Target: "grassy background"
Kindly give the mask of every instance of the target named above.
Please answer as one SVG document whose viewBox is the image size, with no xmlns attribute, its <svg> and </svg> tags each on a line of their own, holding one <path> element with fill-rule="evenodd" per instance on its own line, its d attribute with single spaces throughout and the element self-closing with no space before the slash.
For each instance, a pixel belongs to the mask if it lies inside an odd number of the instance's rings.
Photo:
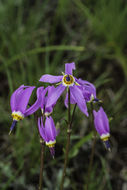
<svg viewBox="0 0 127 190">
<path fill-rule="evenodd" d="M 0 111 L 1 115 L 0 120 L 0 124 L 1 128 L 0 133 L 1 150 L 0 159 L 0 189 L 3 190 L 33 190 L 37 189 L 38 184 L 40 157 L 40 146 L 33 116 L 25 119 L 19 123 L 14 135 L 8 137 L 8 132 L 12 121 L 9 103 L 12 92 L 22 84 L 40 86 L 43 84 L 38 81 L 42 74 L 47 73 L 54 74 L 60 74 L 64 69 L 64 63 L 74 61 L 76 65 L 75 77 L 76 76 L 94 83 L 97 88 L 97 96 L 104 101 L 103 106 L 108 116 L 112 119 L 110 123 L 111 129 L 111 135 L 112 153 L 107 153 L 98 137 L 94 161 L 94 165 L 91 174 L 91 182 L 89 188 L 91 190 L 125 190 L 127 187 L 127 170 L 126 166 L 127 158 L 126 138 L 127 114 L 127 55 L 127 29 L 126 25 L 127 15 L 127 4 L 125 0 L 96 0 L 98 1 L 90 0 L 56 0 L 52 1 L 48 0 L 26 0 L 1 0 L 0 3 Z M 67 170 L 67 176 L 65 182 L 65 189 L 70 190 L 84 189 L 86 181 L 90 152 L 91 152 L 92 136 L 89 120 L 77 109 L 73 130 L 69 167 Z M 56 107 L 53 114 L 55 121 L 61 127 L 61 133 L 57 139 L 56 152 L 56 159 L 52 161 L 48 148 L 46 151 L 45 161 L 44 182 L 45 190 L 58 190 L 63 164 L 63 155 L 66 139 L 66 126 L 63 120 L 67 114 L 63 104 L 63 99 L 61 99 Z"/>
</svg>

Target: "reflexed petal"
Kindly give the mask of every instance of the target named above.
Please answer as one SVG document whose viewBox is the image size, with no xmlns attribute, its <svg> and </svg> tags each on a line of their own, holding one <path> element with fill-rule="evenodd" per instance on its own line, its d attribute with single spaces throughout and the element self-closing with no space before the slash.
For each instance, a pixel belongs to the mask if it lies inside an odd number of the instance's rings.
<svg viewBox="0 0 127 190">
<path fill-rule="evenodd" d="M 47 102 L 46 106 L 49 107 L 53 105 L 54 105 L 61 95 L 65 89 L 66 87 L 65 88 L 62 84 L 57 87 L 55 89 L 51 95 L 47 100 Z"/>
<path fill-rule="evenodd" d="M 52 124 L 52 127 L 54 138 L 56 138 L 57 134 L 54 122 L 53 118 L 50 116 L 49 118 Z"/>
<path fill-rule="evenodd" d="M 17 110 L 22 112 L 23 114 L 25 111 L 27 106 L 32 92 L 35 87 L 33 86 L 31 87 L 26 87 L 28 88 L 23 87 L 26 88 L 22 90 L 18 97 Z"/>
<path fill-rule="evenodd" d="M 52 92 L 56 89 L 55 88 L 53 85 L 51 86 L 46 87 L 48 88 L 48 96 L 51 96 Z"/>
<path fill-rule="evenodd" d="M 97 113 L 94 109 L 93 111 L 94 117 L 94 124 L 97 131 L 100 135 L 101 137 L 102 134 L 106 134 L 107 132 L 104 127 L 103 122 L 103 120 L 101 116 L 99 110 Z"/>
<path fill-rule="evenodd" d="M 75 63 L 73 62 L 71 63 L 66 63 L 65 66 L 65 74 L 67 74 L 72 75 L 72 71 L 76 69 L 75 67 Z"/>
<path fill-rule="evenodd" d="M 110 128 L 109 127 L 109 121 L 107 116 L 102 107 L 100 107 L 100 110 L 101 116 L 103 120 L 103 124 L 106 132 L 109 133 Z"/>
<path fill-rule="evenodd" d="M 46 143 L 45 131 L 42 120 L 42 116 L 41 118 L 38 118 L 38 127 L 40 135 Z"/>
<path fill-rule="evenodd" d="M 82 86 L 80 86 L 83 92 L 84 98 L 87 100 L 85 101 L 89 101 L 92 94 L 94 97 L 95 99 L 96 97 L 96 90 L 95 86 L 91 83 L 87 81 L 80 79 L 76 79 L 76 83 L 77 82 Z"/>
<path fill-rule="evenodd" d="M 53 86 L 48 86 L 47 89 L 48 90 L 48 94 L 46 98 L 45 99 L 45 112 L 47 112 L 51 113 L 55 104 L 56 104 L 56 102 L 52 105 L 49 107 L 47 107 L 47 101 L 51 95 L 52 95 L 55 90 L 55 87 Z"/>
<path fill-rule="evenodd" d="M 39 81 L 44 82 L 53 83 L 57 83 L 61 81 L 62 81 L 63 76 L 55 76 L 47 74 L 46 74 L 42 76 Z"/>
<path fill-rule="evenodd" d="M 87 116 L 88 116 L 87 108 L 86 103 L 83 96 L 82 92 L 79 88 L 78 86 L 72 86 L 74 87 L 70 87 L 70 92 L 72 96 L 73 96 L 75 101 L 77 104 L 77 105 L 82 112 Z"/>
<path fill-rule="evenodd" d="M 25 116 L 31 115 L 32 114 L 38 110 L 38 109 L 43 107 L 45 94 L 46 94 L 46 89 L 45 91 L 44 87 L 39 87 L 37 90 L 37 99 L 33 105 L 25 111 Z"/>
<path fill-rule="evenodd" d="M 93 111 L 94 119 L 94 125 L 96 129 L 100 136 L 102 135 L 104 131 L 103 132 L 103 127 L 99 127 L 101 126 L 99 125 L 97 117 L 98 117 L 98 111 L 97 113 L 94 109 Z"/>
<path fill-rule="evenodd" d="M 10 102 L 12 112 L 16 110 L 17 109 L 17 105 L 18 101 L 17 102 L 18 97 L 17 99 L 18 94 L 20 94 L 20 93 L 24 87 L 24 85 L 22 85 L 16 90 L 15 90 L 11 97 Z"/>
<path fill-rule="evenodd" d="M 55 125 L 52 125 L 52 122 L 51 117 L 47 117 L 45 123 L 45 130 L 46 138 L 47 142 L 52 141 L 54 141 L 56 137 L 56 132 Z"/>
</svg>

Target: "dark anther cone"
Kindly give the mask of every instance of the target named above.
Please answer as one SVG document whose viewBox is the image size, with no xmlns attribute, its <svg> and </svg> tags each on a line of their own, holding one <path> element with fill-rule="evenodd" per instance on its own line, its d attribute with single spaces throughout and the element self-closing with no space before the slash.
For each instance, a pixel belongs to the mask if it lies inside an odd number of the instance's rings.
<svg viewBox="0 0 127 190">
<path fill-rule="evenodd" d="M 55 149 L 56 148 L 52 147 L 50 148 L 50 152 L 54 160 L 55 153 Z"/>
<path fill-rule="evenodd" d="M 105 142 L 104 140 L 104 144 L 106 148 L 110 153 L 111 151 L 111 147 L 109 141 L 110 140 L 106 140 Z"/>
<path fill-rule="evenodd" d="M 15 126 L 16 126 L 17 122 L 16 120 L 13 120 L 13 122 L 10 128 L 9 135 L 10 135 Z"/>
</svg>

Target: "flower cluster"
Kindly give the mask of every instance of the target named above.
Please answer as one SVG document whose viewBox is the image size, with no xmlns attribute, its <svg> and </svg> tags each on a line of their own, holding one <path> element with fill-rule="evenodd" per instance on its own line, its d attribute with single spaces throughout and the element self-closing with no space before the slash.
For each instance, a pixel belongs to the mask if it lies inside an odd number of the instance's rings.
<svg viewBox="0 0 127 190">
<path fill-rule="evenodd" d="M 53 111 L 53 109 L 62 93 L 66 90 L 66 95 L 64 103 L 67 108 L 68 106 L 68 94 L 70 97 L 70 104 L 76 104 L 81 111 L 88 117 L 89 115 L 87 107 L 87 102 L 97 102 L 99 101 L 96 96 L 96 90 L 95 86 L 91 83 L 87 81 L 81 79 L 77 79 L 73 74 L 73 70 L 75 70 L 75 62 L 71 63 L 65 63 L 65 72 L 62 72 L 62 75 L 58 76 L 54 76 L 52 75 L 46 74 L 41 77 L 39 81 L 52 84 L 56 84 L 56 86 L 52 85 L 45 88 L 41 87 L 37 88 L 37 99 L 33 105 L 29 105 L 29 100 L 33 91 L 35 88 L 35 86 L 26 86 L 22 85 L 12 94 L 10 102 L 12 112 L 13 122 L 10 131 L 11 132 L 19 120 L 21 120 L 37 111 L 39 109 L 41 109 L 43 117 L 38 117 L 38 126 L 40 137 L 44 140 L 46 144 L 49 147 L 52 157 L 55 153 L 54 148 L 56 141 L 56 136 L 58 135 L 58 131 L 56 130 L 55 125 L 53 119 L 51 115 Z M 95 127 L 101 138 L 104 142 L 107 149 L 110 149 L 109 138 L 110 134 L 109 129 L 109 124 L 108 119 L 102 107 L 97 111 L 93 110 L 94 120 Z"/>
</svg>

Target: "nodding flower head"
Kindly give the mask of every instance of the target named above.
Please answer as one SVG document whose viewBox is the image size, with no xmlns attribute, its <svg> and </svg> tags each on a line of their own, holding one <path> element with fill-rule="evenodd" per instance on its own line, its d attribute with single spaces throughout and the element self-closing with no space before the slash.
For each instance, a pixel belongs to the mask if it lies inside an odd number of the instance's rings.
<svg viewBox="0 0 127 190">
<path fill-rule="evenodd" d="M 52 84 L 52 86 L 48 86 L 45 90 L 46 94 L 46 96 L 44 96 L 44 100 L 42 105 L 41 106 L 42 115 L 43 113 L 46 117 L 51 115 L 53 111 L 54 105 L 55 107 L 56 102 L 55 102 L 51 105 L 48 107 L 47 105 L 47 101 L 52 94 L 55 90 L 55 88 Z"/>
<path fill-rule="evenodd" d="M 27 108 L 29 100 L 33 90 L 34 90 L 35 87 L 33 86 L 26 86 L 22 85 L 16 90 L 15 90 L 11 97 L 10 103 L 12 112 L 13 122 L 11 127 L 10 130 L 9 134 L 10 134 L 15 126 L 19 120 L 21 120 L 25 117 L 32 114 L 39 108 L 42 103 L 42 98 L 41 98 L 43 90 L 43 87 L 38 88 L 37 91 L 37 99 L 33 105 L 28 108 Z"/>
<path fill-rule="evenodd" d="M 100 136 L 100 137 L 104 143 L 107 149 L 110 151 L 110 145 L 109 140 L 110 134 L 109 123 L 108 118 L 102 107 L 101 106 L 99 110 L 97 113 L 94 109 L 93 111 L 94 117 L 94 124 L 96 129 Z"/>
<path fill-rule="evenodd" d="M 87 101 L 85 102 L 94 101 L 96 98 L 97 100 L 96 95 L 96 90 L 95 86 L 91 83 L 87 81 L 80 79 L 77 80 L 77 81 L 80 85 L 80 87 L 83 93 L 84 99 Z"/>
<path fill-rule="evenodd" d="M 47 74 L 42 76 L 39 81 L 44 82 L 53 83 L 57 83 L 58 86 L 55 88 L 51 94 L 51 95 L 47 100 L 47 107 L 50 107 L 56 103 L 59 98 L 66 88 L 70 90 L 70 99 L 71 103 L 73 98 L 74 101 L 72 102 L 75 102 L 81 111 L 87 116 L 88 116 L 87 108 L 86 103 L 86 102 L 83 95 L 82 90 L 80 87 L 80 84 L 78 83 L 78 79 L 76 79 L 73 75 L 73 70 L 75 70 L 75 63 L 73 62 L 71 63 L 66 63 L 65 66 L 65 73 L 62 74 L 64 75 L 56 76 L 55 76 Z"/>
<path fill-rule="evenodd" d="M 59 130 L 56 130 L 54 122 L 51 116 L 47 117 L 46 116 L 45 125 L 43 125 L 43 122 L 42 117 L 40 118 L 38 118 L 38 124 L 39 132 L 42 139 L 43 137 L 43 139 L 48 147 L 49 147 L 51 155 L 52 155 L 53 158 L 55 154 L 55 153 L 56 136 L 57 136 L 59 132 L 57 131 Z"/>
</svg>

